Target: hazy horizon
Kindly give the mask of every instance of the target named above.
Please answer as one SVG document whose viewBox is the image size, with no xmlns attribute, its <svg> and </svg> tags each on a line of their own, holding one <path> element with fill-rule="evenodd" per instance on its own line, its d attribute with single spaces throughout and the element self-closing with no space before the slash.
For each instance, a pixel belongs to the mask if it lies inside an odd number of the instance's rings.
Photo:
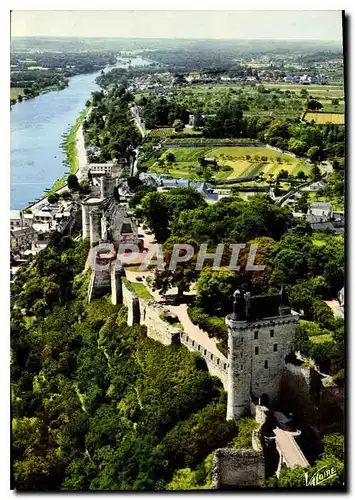
<svg viewBox="0 0 355 500">
<path fill-rule="evenodd" d="M 157 39 L 170 38 L 192 40 L 253 40 L 342 42 L 342 10 L 314 11 L 288 10 L 228 10 L 209 11 L 205 10 L 167 10 L 161 11 L 145 10 L 62 10 L 12 10 L 11 15 L 11 37 L 83 38 L 112 38 Z"/>
</svg>

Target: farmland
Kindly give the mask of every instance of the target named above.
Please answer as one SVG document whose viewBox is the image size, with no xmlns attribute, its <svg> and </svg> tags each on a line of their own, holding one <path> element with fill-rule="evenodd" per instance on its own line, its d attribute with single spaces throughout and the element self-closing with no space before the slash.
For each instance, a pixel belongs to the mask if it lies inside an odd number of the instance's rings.
<svg viewBox="0 0 355 500">
<path fill-rule="evenodd" d="M 240 103 L 245 116 L 289 117 L 298 118 L 304 110 L 308 99 L 316 99 L 321 103 L 325 112 L 344 112 L 344 88 L 340 85 L 310 85 L 304 86 L 296 84 L 276 83 L 265 83 L 261 85 L 249 84 L 220 84 L 196 84 L 188 87 L 184 86 L 176 87 L 173 98 L 175 102 L 182 104 L 190 110 L 202 109 L 206 113 L 215 113 L 221 100 L 231 101 L 236 100 Z"/>
<path fill-rule="evenodd" d="M 290 155 L 280 153 L 274 150 L 264 147 L 248 147 L 241 146 L 233 147 L 188 147 L 170 148 L 164 151 L 158 159 L 148 160 L 147 165 L 152 172 L 168 174 L 173 177 L 183 177 L 191 179 L 204 177 L 205 173 L 201 171 L 198 159 L 202 157 L 211 157 L 216 159 L 218 164 L 218 168 L 213 167 L 207 167 L 210 169 L 211 177 L 217 180 L 240 177 L 264 174 L 276 176 L 282 169 L 286 170 L 291 174 L 295 174 L 302 169 L 307 175 L 310 171 L 310 165 L 303 161 Z M 171 162 L 167 162 L 167 156 L 170 152 L 174 155 L 175 160 Z"/>
<path fill-rule="evenodd" d="M 304 121 L 310 122 L 314 121 L 315 125 L 324 125 L 328 123 L 339 125 L 344 125 L 345 121 L 345 117 L 343 113 L 336 113 L 316 112 L 307 112 L 304 117 Z"/>
<path fill-rule="evenodd" d="M 177 135 L 187 134 L 192 135 L 201 136 L 201 132 L 194 130 L 190 128 L 185 128 L 182 132 L 176 133 L 172 127 L 163 127 L 161 128 L 151 129 L 146 131 L 146 135 L 153 138 L 164 138 L 173 137 Z"/>
</svg>

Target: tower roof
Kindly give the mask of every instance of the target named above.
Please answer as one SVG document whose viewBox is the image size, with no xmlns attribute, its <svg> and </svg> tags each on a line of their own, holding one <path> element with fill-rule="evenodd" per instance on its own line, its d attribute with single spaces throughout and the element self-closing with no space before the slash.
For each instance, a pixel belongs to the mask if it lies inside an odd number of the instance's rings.
<svg viewBox="0 0 355 500">
<path fill-rule="evenodd" d="M 275 294 L 251 296 L 249 292 L 244 293 L 244 291 L 236 290 L 233 295 L 234 299 L 233 306 L 233 319 L 236 321 L 252 321 L 265 318 L 288 314 L 290 313 L 290 309 L 287 297 L 285 293 L 284 286 L 282 285 L 279 293 Z"/>
</svg>

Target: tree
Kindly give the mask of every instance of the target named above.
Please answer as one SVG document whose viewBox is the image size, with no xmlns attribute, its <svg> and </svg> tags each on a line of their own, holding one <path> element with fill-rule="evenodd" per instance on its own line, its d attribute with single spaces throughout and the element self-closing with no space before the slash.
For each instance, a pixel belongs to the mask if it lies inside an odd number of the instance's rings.
<svg viewBox="0 0 355 500">
<path fill-rule="evenodd" d="M 68 188 L 72 191 L 78 191 L 80 188 L 77 176 L 73 174 L 69 174 L 67 178 L 67 182 Z"/>
<path fill-rule="evenodd" d="M 295 222 L 292 229 L 293 234 L 301 236 L 309 235 L 309 237 L 312 233 L 312 228 L 310 224 L 305 220 L 303 218 L 300 220 L 295 220 Z"/>
<path fill-rule="evenodd" d="M 64 191 L 62 195 L 62 197 L 65 201 L 66 200 L 72 199 L 71 193 L 68 191 Z"/>
<path fill-rule="evenodd" d="M 138 99 L 137 104 L 140 106 L 145 106 L 147 103 L 147 98 L 144 96 L 142 96 Z"/>
<path fill-rule="evenodd" d="M 296 176 L 299 181 L 303 182 L 307 180 L 307 175 L 303 172 L 305 171 L 301 170 L 297 172 Z"/>
<path fill-rule="evenodd" d="M 173 124 L 174 131 L 177 132 L 181 132 L 185 127 L 184 122 L 180 119 L 176 119 Z"/>
<path fill-rule="evenodd" d="M 235 272 L 222 268 L 218 270 L 213 270 L 209 267 L 207 267 L 201 272 L 196 284 L 196 289 L 197 293 L 196 302 L 196 306 L 203 308 L 205 312 L 212 315 L 226 313 L 230 310 L 232 294 L 239 282 L 238 277 Z"/>
<path fill-rule="evenodd" d="M 325 156 L 325 154 L 323 150 L 318 146 L 314 146 L 310 148 L 309 148 L 307 152 L 307 155 L 313 163 L 317 163 L 323 160 Z"/>
<path fill-rule="evenodd" d="M 158 242 L 162 242 L 166 240 L 169 234 L 169 218 L 168 205 L 166 197 L 163 193 L 153 192 L 148 194 L 141 200 L 142 211 L 149 228 L 153 231 Z"/>
<path fill-rule="evenodd" d="M 318 165 L 314 165 L 312 168 L 312 179 L 316 181 L 321 179 L 321 175 L 322 175 L 321 171 Z"/>
<path fill-rule="evenodd" d="M 167 162 L 172 163 L 176 162 L 175 161 L 175 156 L 172 152 L 168 152 L 166 155 L 166 158 Z"/>
<path fill-rule="evenodd" d="M 344 436 L 338 433 L 333 434 L 329 434 L 324 436 L 323 440 L 324 450 L 322 454 L 322 458 L 327 459 L 331 459 L 334 457 L 342 462 L 344 459 Z"/>
<path fill-rule="evenodd" d="M 281 180 L 286 180 L 288 178 L 289 174 L 287 170 L 283 169 L 281 169 L 277 175 L 277 179 L 278 181 Z"/>
<path fill-rule="evenodd" d="M 313 299 L 312 306 L 310 310 L 310 314 L 312 315 L 313 320 L 317 322 L 324 328 L 332 330 L 334 325 L 334 318 L 332 310 L 323 300 L 317 299 Z"/>
<path fill-rule="evenodd" d="M 177 287 L 177 300 L 182 299 L 184 292 L 189 291 L 191 283 L 197 278 L 198 272 L 196 269 L 196 257 L 199 246 L 195 241 L 191 240 L 184 241 L 183 244 L 191 245 L 194 249 L 194 254 L 192 258 L 185 262 L 177 262 L 174 270 L 169 268 L 169 264 L 173 253 L 174 244 L 182 244 L 181 240 L 177 238 L 170 238 L 164 245 L 164 262 L 166 263 L 166 267 L 164 271 L 157 270 L 155 276 L 153 283 L 153 289 L 158 289 L 163 295 L 171 288 Z M 185 255 L 185 251 L 181 249 L 179 257 Z"/>
<path fill-rule="evenodd" d="M 307 148 L 307 144 L 305 141 L 298 139 L 294 137 L 291 137 L 288 142 L 288 149 L 292 152 L 298 155 L 302 155 L 306 152 Z"/>
<path fill-rule="evenodd" d="M 306 317 L 309 317 L 311 308 L 312 308 L 314 295 L 313 288 L 309 282 L 303 282 L 290 287 L 288 294 L 288 297 L 292 308 L 298 311 L 303 311 Z"/>
<path fill-rule="evenodd" d="M 59 199 L 59 195 L 57 193 L 53 193 L 55 194 L 49 195 L 47 199 L 49 204 L 53 204 L 57 203 Z"/>
<path fill-rule="evenodd" d="M 89 194 L 91 190 L 90 187 L 89 182 L 86 180 L 82 180 L 79 185 L 79 190 L 81 194 Z"/>
<path fill-rule="evenodd" d="M 308 195 L 306 192 L 302 192 L 301 197 L 300 197 L 295 205 L 296 210 L 305 214 L 307 213 L 308 209 Z"/>
<path fill-rule="evenodd" d="M 320 102 L 313 99 L 310 99 L 307 104 L 307 107 L 308 109 L 313 111 L 318 110 L 323 108 L 323 106 Z"/>
<path fill-rule="evenodd" d="M 143 181 L 140 180 L 139 177 L 135 176 L 133 177 L 128 177 L 127 180 L 127 184 L 130 191 L 134 193 L 135 192 L 143 185 Z"/>
</svg>

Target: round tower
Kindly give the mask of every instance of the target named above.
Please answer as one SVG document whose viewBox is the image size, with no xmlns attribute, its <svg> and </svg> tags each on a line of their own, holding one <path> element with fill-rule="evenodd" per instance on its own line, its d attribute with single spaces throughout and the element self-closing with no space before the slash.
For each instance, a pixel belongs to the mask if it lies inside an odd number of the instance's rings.
<svg viewBox="0 0 355 500">
<path fill-rule="evenodd" d="M 239 290 L 234 291 L 233 313 L 226 317 L 226 323 L 228 331 L 228 345 L 229 349 L 228 360 L 229 364 L 228 371 L 228 383 L 227 390 L 228 394 L 227 407 L 227 420 L 237 419 L 249 413 L 250 399 L 250 385 L 251 351 L 245 314 L 245 299 L 243 293 Z"/>
<path fill-rule="evenodd" d="M 85 239 L 90 237 L 90 222 L 89 207 L 83 203 L 82 202 L 81 208 L 82 206 L 82 239 Z"/>
</svg>

